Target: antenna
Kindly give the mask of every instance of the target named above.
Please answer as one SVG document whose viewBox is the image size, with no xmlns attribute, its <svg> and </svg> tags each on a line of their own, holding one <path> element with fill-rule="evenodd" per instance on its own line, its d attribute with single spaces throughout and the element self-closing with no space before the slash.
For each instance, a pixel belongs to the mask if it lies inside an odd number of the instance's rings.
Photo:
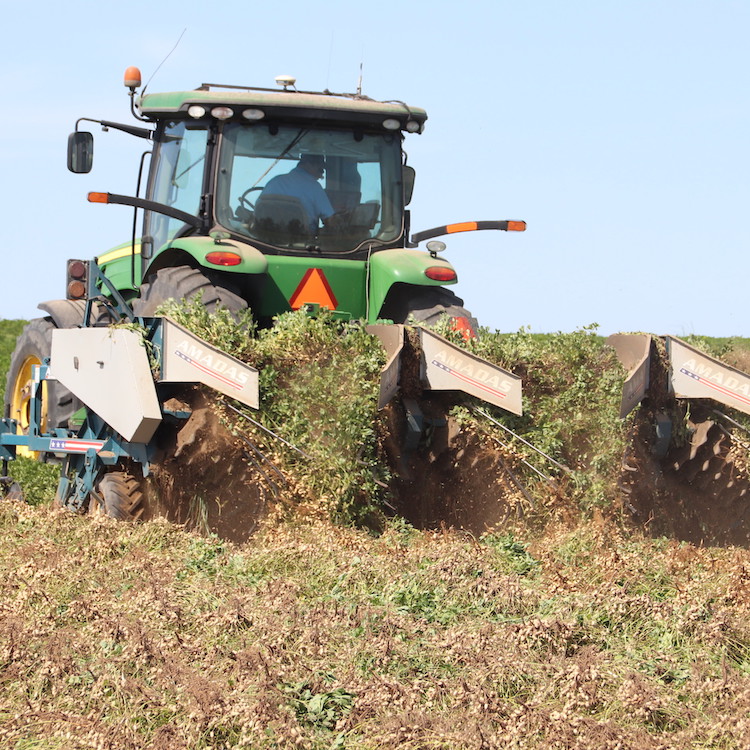
<svg viewBox="0 0 750 750">
<path fill-rule="evenodd" d="M 363 62 L 360 62 L 360 71 L 357 88 L 357 96 L 361 96 L 362 94 L 363 67 Z"/>
<path fill-rule="evenodd" d="M 333 53 L 334 43 L 334 31 L 332 28 L 331 33 L 329 51 L 328 63 L 328 67 L 326 79 L 326 89 L 328 89 L 330 84 L 331 65 Z"/>
<path fill-rule="evenodd" d="M 165 57 L 157 67 L 154 71 L 151 76 L 146 83 L 140 95 L 144 95 L 148 86 L 155 76 L 158 71 L 175 50 L 176 49 L 187 30 L 187 28 L 184 28 L 177 41 L 172 49 Z"/>
</svg>

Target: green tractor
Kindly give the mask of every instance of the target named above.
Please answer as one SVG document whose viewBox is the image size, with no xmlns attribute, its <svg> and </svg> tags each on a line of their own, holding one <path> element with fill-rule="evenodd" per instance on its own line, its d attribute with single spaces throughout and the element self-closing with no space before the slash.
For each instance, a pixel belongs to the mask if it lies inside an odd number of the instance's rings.
<svg viewBox="0 0 750 750">
<path fill-rule="evenodd" d="M 412 320 L 430 325 L 446 314 L 467 337 L 475 335 L 476 321 L 449 287 L 458 280 L 453 266 L 439 255 L 446 244 L 433 238 L 454 232 L 487 229 L 524 231 L 525 222 L 503 221 L 465 222 L 411 234 L 409 209 L 415 174 L 402 147 L 405 135 L 422 133 L 427 116 L 424 110 L 397 101 L 379 102 L 360 94 L 298 91 L 292 77 L 279 76 L 276 89 L 204 84 L 192 91 L 137 94 L 142 79 L 137 68 L 129 68 L 124 76 L 136 125 L 81 118 L 68 141 L 68 168 L 75 173 L 89 173 L 93 160 L 93 135 L 78 129 L 84 120 L 146 140 L 150 153 L 142 160 L 136 196 L 90 193 L 89 201 L 134 207 L 133 238 L 90 261 L 68 261 L 67 298 L 39 304 L 47 316 L 31 322 L 19 339 L 8 376 L 5 417 L 16 421 L 20 433 L 27 429 L 32 369 L 49 358 L 53 330 L 112 323 L 123 315 L 123 303 L 135 317 L 150 318 L 164 300 L 202 296 L 202 302 L 210 311 L 220 305 L 235 313 L 249 308 L 260 327 L 272 325 L 273 317 L 290 310 L 327 308 L 338 318 L 399 324 Z M 66 427 L 79 402 L 60 382 L 48 382 L 41 430 Z M 99 301 L 92 307 L 89 278 L 95 272 Z M 416 248 L 426 240 L 426 251 Z"/>
</svg>

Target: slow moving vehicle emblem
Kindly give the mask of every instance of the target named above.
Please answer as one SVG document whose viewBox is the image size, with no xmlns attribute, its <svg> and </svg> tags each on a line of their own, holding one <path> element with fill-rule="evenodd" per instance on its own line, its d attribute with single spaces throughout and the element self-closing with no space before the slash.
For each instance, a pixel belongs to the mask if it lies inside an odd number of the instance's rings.
<svg viewBox="0 0 750 750">
<path fill-rule="evenodd" d="M 304 275 L 299 285 L 289 300 L 290 307 L 294 310 L 300 309 L 304 304 L 315 304 L 334 311 L 337 307 L 338 302 L 322 269 L 318 268 L 309 268 Z"/>
</svg>

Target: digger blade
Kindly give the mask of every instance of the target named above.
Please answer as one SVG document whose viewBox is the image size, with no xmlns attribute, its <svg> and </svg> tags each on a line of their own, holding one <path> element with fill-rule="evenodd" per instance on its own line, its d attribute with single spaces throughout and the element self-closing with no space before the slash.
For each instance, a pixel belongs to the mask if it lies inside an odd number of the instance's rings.
<svg viewBox="0 0 750 750">
<path fill-rule="evenodd" d="M 426 390 L 461 391 L 517 415 L 522 415 L 522 395 L 521 378 L 452 344 L 446 339 L 424 328 L 417 328 L 420 351 L 419 373 L 422 385 Z M 393 324 L 367 325 L 367 331 L 378 337 L 386 350 L 388 360 L 381 373 L 379 408 L 383 408 L 395 395 L 399 387 L 402 358 L 404 351 L 404 326 Z"/>
<path fill-rule="evenodd" d="M 750 376 L 706 354 L 675 337 L 667 336 L 666 343 L 670 364 L 670 384 L 675 396 L 682 398 L 706 398 L 715 400 L 750 415 Z"/>
<path fill-rule="evenodd" d="M 162 368 L 159 382 L 197 382 L 202 383 L 255 409 L 259 409 L 259 375 L 258 370 L 205 341 L 167 317 L 161 317 L 161 324 L 163 341 L 162 354 Z"/>
<path fill-rule="evenodd" d="M 462 391 L 517 415 L 522 415 L 522 393 L 521 378 L 452 344 L 446 339 L 426 329 L 419 328 L 423 360 L 423 380 L 431 390 L 455 390 Z"/>
</svg>

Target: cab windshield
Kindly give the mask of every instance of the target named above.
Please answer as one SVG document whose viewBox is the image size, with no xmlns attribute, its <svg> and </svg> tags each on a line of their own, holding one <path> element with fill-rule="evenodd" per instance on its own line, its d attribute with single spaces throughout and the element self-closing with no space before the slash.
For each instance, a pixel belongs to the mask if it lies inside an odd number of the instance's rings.
<svg viewBox="0 0 750 750">
<path fill-rule="evenodd" d="M 400 136 L 391 132 L 372 134 L 356 130 L 283 126 L 265 123 L 252 125 L 227 123 L 223 132 L 217 179 L 216 219 L 219 223 L 231 231 L 282 250 L 303 251 L 313 248 L 325 253 L 343 253 L 356 251 L 366 243 L 388 243 L 398 239 L 402 231 L 402 182 Z"/>
</svg>

